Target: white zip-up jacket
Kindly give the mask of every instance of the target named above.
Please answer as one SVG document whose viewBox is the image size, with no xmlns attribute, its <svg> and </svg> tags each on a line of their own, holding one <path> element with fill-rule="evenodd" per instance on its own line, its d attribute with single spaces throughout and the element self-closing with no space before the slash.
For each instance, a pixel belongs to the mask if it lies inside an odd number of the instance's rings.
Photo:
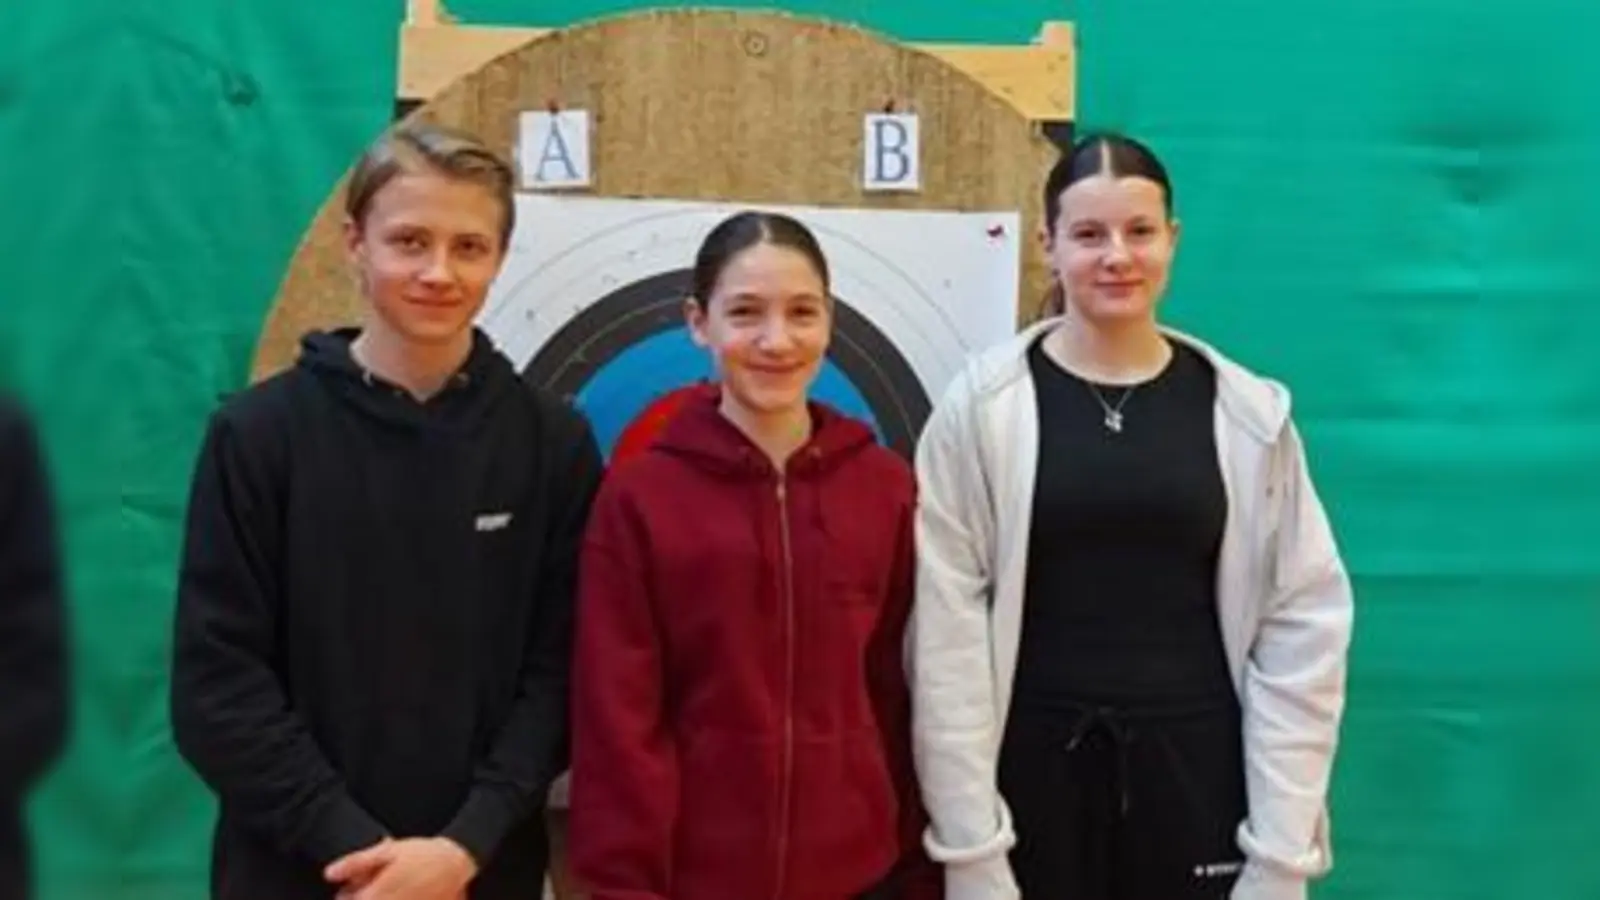
<svg viewBox="0 0 1600 900">
<path fill-rule="evenodd" d="M 914 688 L 914 739 L 918 774 L 931 822 L 924 841 L 931 856 L 946 866 L 947 900 L 1011 900 L 1020 896 L 1007 858 L 1016 836 L 995 778 L 1019 644 L 1038 439 L 1034 386 L 1025 357 L 1028 344 L 1062 319 L 1052 317 L 975 356 L 952 382 L 926 424 L 915 458 L 920 496 L 917 522 L 918 582 L 908 661 Z M 1292 421 L 1288 389 L 1249 371 L 1195 337 L 1164 328 L 1168 336 L 1202 352 L 1217 370 L 1216 439 L 1229 508 L 1219 559 L 1219 612 L 1225 649 L 1242 710 L 1249 814 L 1236 833 L 1247 862 L 1232 894 L 1233 900 L 1305 900 L 1308 881 L 1331 869 L 1332 855 L 1326 800 L 1343 709 L 1353 609 L 1350 583 Z"/>
</svg>

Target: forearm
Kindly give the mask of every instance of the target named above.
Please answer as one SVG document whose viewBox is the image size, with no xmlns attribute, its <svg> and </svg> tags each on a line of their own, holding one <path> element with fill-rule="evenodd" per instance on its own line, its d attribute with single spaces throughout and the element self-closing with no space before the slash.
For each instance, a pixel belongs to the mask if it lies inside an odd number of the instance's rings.
<svg viewBox="0 0 1600 900">
<path fill-rule="evenodd" d="M 551 783 L 566 768 L 568 756 L 568 678 L 561 672 L 548 665 L 536 666 L 523 679 L 521 689 L 498 736 L 484 760 L 478 766 L 464 803 L 440 835 L 461 844 L 481 866 L 491 858 L 506 834 L 540 810 Z"/>
<path fill-rule="evenodd" d="M 680 787 L 677 748 L 668 716 L 665 679 L 671 668 L 662 645 L 650 583 L 643 573 L 641 528 L 624 510 L 625 500 L 602 495 L 583 557 L 574 671 L 570 848 L 573 868 L 581 885 L 597 900 L 664 900 L 670 896 Z"/>
<path fill-rule="evenodd" d="M 573 767 L 569 842 L 572 870 L 591 900 L 666 900 L 670 895 L 679 784 L 676 752 L 667 734 L 642 732 L 610 715 L 591 716 L 580 724 Z"/>
<path fill-rule="evenodd" d="M 623 643 L 619 632 L 594 618 L 584 632 L 590 646 L 580 648 L 575 707 L 569 843 L 573 871 L 594 900 L 663 900 L 670 896 L 675 829 L 680 788 L 676 747 L 665 721 L 658 679 L 661 668 L 655 649 L 647 644 Z"/>
<path fill-rule="evenodd" d="M 898 802 L 897 837 L 904 854 L 920 851 L 922 830 L 926 827 L 926 818 L 915 773 L 910 736 L 910 702 L 909 693 L 898 655 L 890 656 L 885 649 L 874 661 L 869 673 L 868 683 L 879 731 L 881 748 Z"/>
<path fill-rule="evenodd" d="M 943 865 L 946 900 L 1016 900 L 1019 896 L 1007 854 L 1016 841 L 1008 811 L 997 785 L 998 717 L 993 698 L 989 661 L 986 614 L 976 606 L 954 614 L 967 605 L 952 598 L 930 598 L 925 595 L 920 602 L 914 686 L 915 750 L 919 778 L 930 824 L 923 843 L 931 859 Z"/>
<path fill-rule="evenodd" d="M 916 774 L 911 735 L 910 636 L 909 628 L 910 614 L 915 599 L 914 496 L 906 497 L 890 569 L 890 587 L 885 598 L 880 623 L 869 643 L 867 674 L 869 690 L 883 746 L 883 752 L 894 783 L 899 809 L 897 829 L 902 858 L 907 865 L 927 858 L 922 846 L 922 834 L 928 823 Z"/>
<path fill-rule="evenodd" d="M 173 676 L 171 714 L 174 737 L 181 755 L 216 793 L 226 810 L 272 840 L 281 850 L 320 866 L 386 837 L 385 828 L 353 800 L 342 777 L 332 767 L 278 687 L 271 672 L 242 653 L 221 648 L 201 634 L 179 632 Z"/>
<path fill-rule="evenodd" d="M 487 862 L 508 832 L 543 808 L 551 784 L 568 767 L 570 738 L 569 701 L 577 569 L 583 535 L 604 465 L 586 422 L 569 409 L 552 410 L 551 427 L 558 430 L 547 478 L 550 488 L 549 530 L 540 550 L 542 571 L 526 638 L 525 660 L 519 678 L 519 688 L 505 721 L 476 772 L 466 801 L 442 834 L 465 847 L 481 865 Z"/>
<path fill-rule="evenodd" d="M 1272 900 L 1303 897 L 1305 881 L 1329 871 L 1332 863 L 1327 797 L 1345 704 L 1348 657 L 1354 618 L 1353 590 L 1328 520 L 1309 475 L 1296 430 L 1291 427 L 1279 448 L 1278 523 L 1267 551 L 1272 562 L 1271 591 L 1245 667 L 1242 694 L 1249 817 L 1240 829 L 1239 843 L 1249 859 L 1236 900 Z"/>
<path fill-rule="evenodd" d="M 234 817 L 242 819 L 285 852 L 321 865 L 384 837 L 384 827 L 358 805 L 287 696 L 273 662 L 279 642 L 280 475 L 224 421 L 214 421 L 200 453 L 189 503 L 175 614 L 170 713 L 177 748 Z"/>
<path fill-rule="evenodd" d="M 912 624 L 912 690 L 914 750 L 918 775 L 931 824 L 925 843 L 934 859 L 951 867 L 1001 869 L 1014 838 L 996 780 L 1000 710 L 995 707 L 989 611 L 992 561 L 988 556 L 995 515 L 979 482 L 983 463 L 975 423 L 967 418 L 958 393 L 936 409 L 918 449 L 916 469 L 919 499 L 915 520 L 916 574 Z M 1003 889 L 1006 878 L 996 871 L 983 880 Z"/>
<path fill-rule="evenodd" d="M 923 615 L 918 626 L 916 674 L 914 685 L 915 728 L 914 737 L 917 769 L 931 827 L 928 850 L 941 862 L 971 861 L 1005 852 L 1011 840 L 995 781 L 998 719 L 993 702 L 985 633 L 980 624 L 954 617 Z"/>
<path fill-rule="evenodd" d="M 1347 652 L 1351 621 L 1348 580 L 1336 560 L 1307 575 L 1274 616 L 1264 623 L 1245 673 L 1243 698 L 1247 785 L 1250 799 L 1250 815 L 1240 839 L 1250 857 L 1289 874 L 1312 878 L 1332 866 L 1326 842 L 1326 804 L 1345 702 Z"/>
</svg>

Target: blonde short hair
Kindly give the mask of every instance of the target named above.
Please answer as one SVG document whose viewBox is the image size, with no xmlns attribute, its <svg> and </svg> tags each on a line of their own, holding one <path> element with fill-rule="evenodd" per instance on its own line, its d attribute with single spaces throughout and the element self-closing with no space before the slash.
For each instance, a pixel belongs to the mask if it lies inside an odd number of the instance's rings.
<svg viewBox="0 0 1600 900">
<path fill-rule="evenodd" d="M 491 191 L 501 205 L 502 223 L 499 237 L 501 250 L 507 246 L 515 224 L 514 186 L 515 176 L 513 168 L 476 136 L 460 130 L 432 123 L 411 123 L 393 127 L 367 149 L 355 167 L 347 184 L 345 204 L 346 213 L 359 228 L 363 224 L 374 198 L 383 187 L 400 174 L 428 171 L 481 185 Z"/>
</svg>

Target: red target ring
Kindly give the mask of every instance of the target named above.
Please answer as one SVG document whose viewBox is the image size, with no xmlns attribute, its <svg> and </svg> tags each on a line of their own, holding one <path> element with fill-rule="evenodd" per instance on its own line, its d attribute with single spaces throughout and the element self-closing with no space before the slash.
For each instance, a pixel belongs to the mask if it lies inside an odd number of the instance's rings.
<svg viewBox="0 0 1600 900">
<path fill-rule="evenodd" d="M 618 437 L 612 451 L 611 459 L 612 463 L 630 458 L 645 450 L 656 438 L 667 423 L 700 386 L 690 385 L 672 390 L 653 401 L 625 427 Z"/>
</svg>

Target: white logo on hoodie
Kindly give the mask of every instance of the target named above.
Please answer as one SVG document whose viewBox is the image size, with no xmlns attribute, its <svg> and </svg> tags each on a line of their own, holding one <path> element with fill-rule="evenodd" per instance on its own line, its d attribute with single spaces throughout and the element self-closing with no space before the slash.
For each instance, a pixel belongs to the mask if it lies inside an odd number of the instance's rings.
<svg viewBox="0 0 1600 900">
<path fill-rule="evenodd" d="M 476 532 L 489 532 L 504 529 L 511 521 L 513 515 L 509 512 L 500 512 L 477 515 L 475 522 Z"/>
</svg>

